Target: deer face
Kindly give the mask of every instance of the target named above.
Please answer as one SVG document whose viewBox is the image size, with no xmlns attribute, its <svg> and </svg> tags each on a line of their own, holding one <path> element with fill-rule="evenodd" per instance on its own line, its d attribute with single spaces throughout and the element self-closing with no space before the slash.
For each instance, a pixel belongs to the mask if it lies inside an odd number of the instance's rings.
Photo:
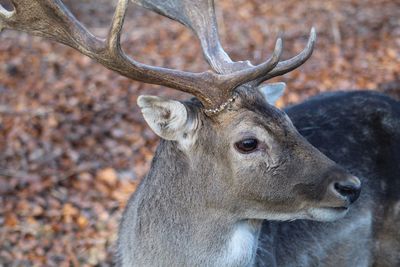
<svg viewBox="0 0 400 267">
<path fill-rule="evenodd" d="M 187 157 L 193 171 L 193 179 L 201 179 L 203 196 L 207 201 L 207 206 L 228 210 L 243 219 L 262 219 L 279 220 L 308 219 L 324 221 L 334 220 L 343 217 L 347 212 L 350 205 L 357 199 L 360 192 L 360 181 L 342 169 L 306 141 L 297 131 L 286 114 L 268 103 L 260 92 L 248 88 L 239 91 L 239 96 L 229 109 L 214 117 L 206 117 L 195 104 L 185 104 L 175 101 L 164 100 L 154 97 L 140 97 L 139 102 L 146 120 L 154 131 L 162 137 L 173 141 Z"/>
</svg>

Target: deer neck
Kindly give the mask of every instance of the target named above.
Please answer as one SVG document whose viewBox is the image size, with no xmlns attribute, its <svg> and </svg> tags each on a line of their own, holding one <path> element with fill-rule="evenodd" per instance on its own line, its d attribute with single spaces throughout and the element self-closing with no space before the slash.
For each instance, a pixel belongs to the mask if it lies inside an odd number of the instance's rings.
<svg viewBox="0 0 400 267">
<path fill-rule="evenodd" d="M 227 211 L 208 208 L 196 182 L 202 177 L 191 177 L 193 173 L 187 163 L 184 155 L 169 147 L 165 147 L 157 152 L 150 171 L 139 187 L 137 192 L 129 203 L 121 225 L 119 243 L 121 248 L 129 248 L 130 251 L 123 251 L 121 257 L 125 263 L 123 266 L 208 266 L 252 266 L 254 262 L 257 248 L 258 236 L 262 221 L 256 220 L 240 220 L 236 218 Z"/>
</svg>

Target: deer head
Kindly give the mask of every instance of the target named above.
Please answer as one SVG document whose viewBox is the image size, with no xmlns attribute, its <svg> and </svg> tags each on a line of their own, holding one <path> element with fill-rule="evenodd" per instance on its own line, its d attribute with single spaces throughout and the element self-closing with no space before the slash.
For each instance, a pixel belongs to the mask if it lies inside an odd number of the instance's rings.
<svg viewBox="0 0 400 267">
<path fill-rule="evenodd" d="M 256 67 L 249 62 L 233 62 L 222 48 L 219 40 L 213 0 L 169 0 L 132 0 L 137 4 L 180 22 L 192 30 L 200 40 L 205 58 L 214 71 L 192 73 L 145 65 L 130 58 L 121 50 L 120 37 L 128 0 L 119 0 L 108 36 L 105 40 L 96 37 L 80 24 L 60 0 L 12 0 L 14 11 L 8 11 L 0 6 L 0 28 L 14 29 L 49 38 L 69 46 L 94 59 L 106 67 L 134 80 L 161 85 L 192 94 L 197 99 L 183 103 L 152 96 L 142 96 L 138 98 L 138 103 L 149 126 L 177 152 L 183 154 L 186 167 L 202 188 L 198 190 L 209 205 L 219 209 L 229 210 L 240 218 L 290 220 L 300 218 L 319 220 L 332 220 L 344 216 L 349 205 L 356 200 L 360 191 L 360 181 L 340 168 L 300 136 L 285 113 L 271 105 L 282 92 L 282 85 L 261 85 L 264 81 L 286 73 L 300 66 L 311 56 L 316 38 L 315 29 L 311 30 L 307 46 L 299 55 L 281 62 L 282 42 L 279 37 L 271 57 Z"/>
</svg>

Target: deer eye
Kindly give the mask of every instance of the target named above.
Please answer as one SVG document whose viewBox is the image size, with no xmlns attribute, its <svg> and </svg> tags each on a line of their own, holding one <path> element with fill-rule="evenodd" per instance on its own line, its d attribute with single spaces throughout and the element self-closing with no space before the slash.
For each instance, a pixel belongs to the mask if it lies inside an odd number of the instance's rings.
<svg viewBox="0 0 400 267">
<path fill-rule="evenodd" d="M 248 138 L 235 143 L 235 148 L 241 153 L 246 154 L 250 153 L 254 151 L 258 148 L 259 141 L 257 139 L 253 138 Z"/>
</svg>

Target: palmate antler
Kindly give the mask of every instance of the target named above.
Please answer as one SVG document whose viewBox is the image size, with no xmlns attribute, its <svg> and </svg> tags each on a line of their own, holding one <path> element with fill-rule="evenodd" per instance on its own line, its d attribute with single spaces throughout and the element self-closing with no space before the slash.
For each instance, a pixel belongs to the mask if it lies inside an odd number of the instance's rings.
<svg viewBox="0 0 400 267">
<path fill-rule="evenodd" d="M 278 37 L 272 56 L 262 64 L 254 66 L 247 62 L 233 62 L 221 47 L 218 33 L 213 0 L 132 0 L 136 3 L 146 8 L 180 22 L 194 31 L 201 43 L 205 57 L 212 67 L 217 73 L 209 71 L 201 73 L 193 73 L 151 66 L 140 63 L 127 56 L 122 50 L 120 44 L 120 36 L 129 0 L 119 0 L 107 38 L 103 40 L 90 33 L 71 13 L 61 0 L 11 0 L 14 7 L 14 11 L 8 11 L 0 5 L 0 30 L 5 28 L 23 31 L 36 35 L 45 37 L 67 45 L 94 59 L 106 67 L 126 77 L 142 82 L 161 85 L 189 93 L 197 97 L 207 109 L 219 107 L 231 98 L 232 91 L 239 86 L 249 82 L 260 83 L 270 78 L 289 72 L 304 63 L 311 55 L 316 37 L 314 29 L 312 30 L 306 49 L 294 58 L 285 61 L 279 62 L 282 51 L 282 41 Z"/>
</svg>

